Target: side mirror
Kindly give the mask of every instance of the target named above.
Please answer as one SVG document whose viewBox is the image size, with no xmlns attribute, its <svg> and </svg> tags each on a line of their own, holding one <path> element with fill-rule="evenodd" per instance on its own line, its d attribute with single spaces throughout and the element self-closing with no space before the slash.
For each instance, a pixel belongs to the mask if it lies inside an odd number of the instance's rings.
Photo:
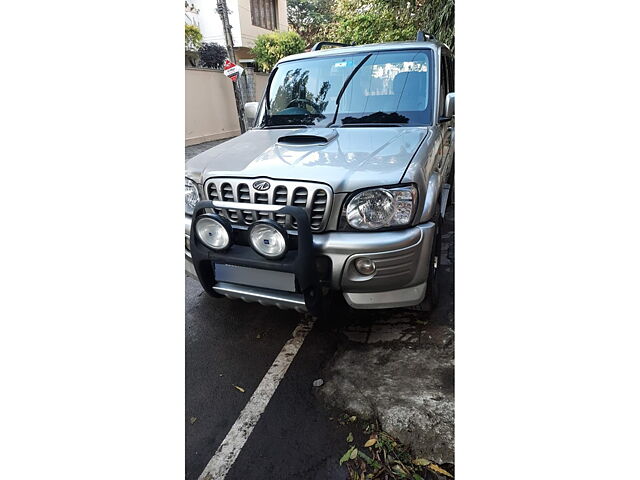
<svg viewBox="0 0 640 480">
<path fill-rule="evenodd" d="M 252 125 L 257 115 L 257 112 L 259 104 L 258 102 L 249 102 L 244 104 L 244 110 L 245 116 L 249 124 Z"/>
<path fill-rule="evenodd" d="M 446 119 L 450 119 L 454 117 L 455 115 L 455 92 L 451 92 L 447 94 L 445 101 L 444 112 L 444 116 Z"/>
</svg>

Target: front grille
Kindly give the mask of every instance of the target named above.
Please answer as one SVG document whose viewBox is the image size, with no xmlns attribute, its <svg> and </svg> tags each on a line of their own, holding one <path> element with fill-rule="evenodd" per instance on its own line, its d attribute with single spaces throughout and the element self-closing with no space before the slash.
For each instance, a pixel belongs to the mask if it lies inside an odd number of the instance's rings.
<svg viewBox="0 0 640 480">
<path fill-rule="evenodd" d="M 305 208 L 309 216 L 312 231 L 323 231 L 326 225 L 330 211 L 330 205 L 332 197 L 331 189 L 326 185 L 314 183 L 268 180 L 271 186 L 267 192 L 255 190 L 252 185 L 259 179 L 226 179 L 214 178 L 207 181 L 205 185 L 205 190 L 209 199 L 230 202 L 276 205 L 287 205 Z M 258 220 L 271 218 L 286 228 L 294 230 L 297 228 L 296 221 L 289 215 L 278 214 L 262 211 L 241 210 L 216 207 L 215 212 L 229 219 L 233 223 L 248 225 Z"/>
</svg>

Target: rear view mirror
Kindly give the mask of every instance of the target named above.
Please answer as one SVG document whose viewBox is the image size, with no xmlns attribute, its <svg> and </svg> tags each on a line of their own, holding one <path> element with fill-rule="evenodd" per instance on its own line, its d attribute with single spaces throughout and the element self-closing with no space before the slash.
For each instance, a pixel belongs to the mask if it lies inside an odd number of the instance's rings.
<svg viewBox="0 0 640 480">
<path fill-rule="evenodd" d="M 452 119 L 455 115 L 455 92 L 450 92 L 452 93 L 448 93 L 445 100 L 444 115 L 447 119 Z"/>
<path fill-rule="evenodd" d="M 259 104 L 258 102 L 249 102 L 244 104 L 244 110 L 245 116 L 249 125 L 253 125 L 254 122 L 257 115 L 257 112 Z"/>
</svg>

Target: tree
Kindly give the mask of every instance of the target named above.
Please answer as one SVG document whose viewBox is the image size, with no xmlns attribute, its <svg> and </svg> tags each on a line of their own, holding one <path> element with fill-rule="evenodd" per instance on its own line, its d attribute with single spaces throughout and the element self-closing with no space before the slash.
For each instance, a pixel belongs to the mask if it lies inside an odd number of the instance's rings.
<svg viewBox="0 0 640 480">
<path fill-rule="evenodd" d="M 223 66 L 224 62 L 228 55 L 227 49 L 223 46 L 216 43 L 203 43 L 199 50 L 200 56 L 200 66 L 208 68 L 220 68 Z"/>
<path fill-rule="evenodd" d="M 197 51 L 201 44 L 202 38 L 202 34 L 197 26 L 188 24 L 185 23 L 185 51 Z"/>
<path fill-rule="evenodd" d="M 422 30 L 433 35 L 439 40 L 445 43 L 453 50 L 455 42 L 454 25 L 454 0 L 336 0 L 330 3 L 330 13 L 318 15 L 318 21 L 314 20 L 315 2 L 320 0 L 293 0 L 294 11 L 290 8 L 290 22 L 296 31 L 306 32 L 305 27 L 309 31 L 313 27 L 317 39 L 348 43 L 362 44 L 416 39 L 417 30 Z M 311 19 L 299 26 L 295 17 L 302 14 L 297 10 L 305 8 Z"/>
<path fill-rule="evenodd" d="M 325 40 L 326 32 L 326 27 L 334 21 L 334 14 L 333 12 L 334 0 L 287 0 L 287 13 L 289 25 L 304 39 L 308 47 L 319 41 Z"/>
</svg>

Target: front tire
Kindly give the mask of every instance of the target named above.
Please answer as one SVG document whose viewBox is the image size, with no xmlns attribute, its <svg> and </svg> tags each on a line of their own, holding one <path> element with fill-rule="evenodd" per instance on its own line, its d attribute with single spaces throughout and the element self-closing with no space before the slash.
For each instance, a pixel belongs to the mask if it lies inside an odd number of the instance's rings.
<svg viewBox="0 0 640 480">
<path fill-rule="evenodd" d="M 429 266 L 429 272 L 427 280 L 427 290 L 425 295 L 425 299 L 429 306 L 429 310 L 433 310 L 439 305 L 439 297 L 438 278 L 437 274 L 439 269 L 440 264 L 442 219 L 438 213 L 438 217 L 436 221 L 436 228 Z"/>
<path fill-rule="evenodd" d="M 441 244 L 442 218 L 440 215 L 440 206 L 438 205 L 436 210 L 437 212 L 434 220 L 435 228 L 434 238 L 431 250 L 431 254 L 428 268 L 429 270 L 427 277 L 427 285 L 425 297 L 421 303 L 411 308 L 413 310 L 429 312 L 433 311 L 438 306 L 440 297 L 438 283 L 438 272 L 440 261 Z"/>
</svg>

